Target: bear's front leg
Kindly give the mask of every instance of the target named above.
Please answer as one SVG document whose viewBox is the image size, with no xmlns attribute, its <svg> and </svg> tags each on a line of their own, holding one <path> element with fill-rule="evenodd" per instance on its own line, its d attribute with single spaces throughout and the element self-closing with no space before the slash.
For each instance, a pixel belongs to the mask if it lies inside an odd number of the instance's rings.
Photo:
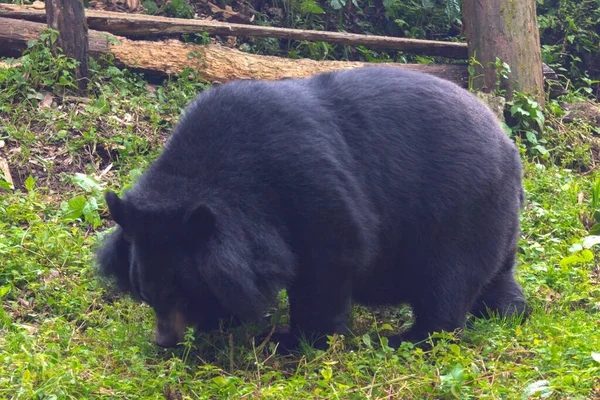
<svg viewBox="0 0 600 400">
<path fill-rule="evenodd" d="M 326 273 L 316 271 L 312 274 L 306 273 L 301 275 L 288 290 L 288 294 L 290 305 L 291 335 L 296 342 L 302 338 L 315 347 L 323 349 L 327 346 L 327 336 L 335 333 L 342 334 L 347 332 L 351 307 L 351 279 L 340 274 Z M 330 269 L 331 273 L 336 269 Z"/>
</svg>

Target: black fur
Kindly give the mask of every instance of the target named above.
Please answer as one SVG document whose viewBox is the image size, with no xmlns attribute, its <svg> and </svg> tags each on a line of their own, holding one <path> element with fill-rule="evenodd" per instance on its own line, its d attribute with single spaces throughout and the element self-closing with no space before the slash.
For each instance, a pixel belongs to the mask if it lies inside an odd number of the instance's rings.
<svg viewBox="0 0 600 400">
<path fill-rule="evenodd" d="M 322 334 L 346 331 L 351 299 L 368 305 L 410 303 L 417 321 L 405 338 L 418 341 L 434 331 L 451 331 L 464 325 L 467 313 L 485 314 L 486 306 L 505 315 L 526 310 L 523 292 L 512 276 L 519 232 L 519 210 L 522 205 L 521 166 L 518 152 L 490 111 L 471 94 L 449 82 L 428 75 L 385 67 L 371 67 L 276 82 L 242 81 L 225 84 L 202 93 L 187 109 L 161 155 L 123 199 L 106 194 L 112 216 L 120 226 L 99 254 L 103 273 L 116 276 L 123 289 L 134 293 L 154 307 L 159 316 L 176 308 L 191 322 L 212 327 L 214 319 L 234 314 L 244 319 L 258 318 L 279 289 L 288 288 L 293 334 Z"/>
</svg>

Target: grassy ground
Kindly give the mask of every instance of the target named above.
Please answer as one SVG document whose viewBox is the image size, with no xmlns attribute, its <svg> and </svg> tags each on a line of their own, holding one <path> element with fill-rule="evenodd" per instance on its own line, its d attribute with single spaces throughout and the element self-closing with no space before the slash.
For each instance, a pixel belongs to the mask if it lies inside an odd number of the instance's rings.
<svg viewBox="0 0 600 400">
<path fill-rule="evenodd" d="M 592 128 L 581 121 L 564 125 L 555 104 L 553 138 L 545 145 L 551 156 L 544 162 L 524 155 L 528 204 L 523 213 L 518 275 L 534 308 L 532 317 L 522 325 L 514 321 L 476 321 L 458 343 L 447 334 L 432 348 L 425 351 L 407 344 L 394 352 L 379 338 L 410 325 L 410 312 L 407 308 L 371 310 L 356 308 L 355 335 L 344 339 L 333 338 L 329 351 L 306 350 L 298 357 L 275 356 L 270 345 L 263 348 L 251 341 L 251 326 L 187 338 L 184 346 L 172 352 L 152 345 L 154 320 L 150 308 L 116 295 L 95 276 L 93 250 L 109 226 L 101 193 L 105 189 L 125 190 L 159 151 L 180 111 L 204 85 L 187 78 L 151 85 L 133 75 L 109 66 L 93 65 L 95 76 L 89 98 L 57 96 L 61 89 L 60 66 L 68 61 L 53 58 L 39 48 L 15 68 L 0 68 L 0 156 L 8 160 L 15 189 L 10 189 L 5 173 L 0 184 L 0 264 L 0 398 L 33 399 L 92 398 L 315 398 L 513 398 L 589 399 L 600 398 L 600 272 L 596 245 L 583 241 L 593 224 L 593 212 L 600 207 L 600 185 L 594 186 L 600 174 L 593 172 Z M 43 86 L 52 88 L 54 95 L 43 95 Z M 564 166 L 577 166 L 580 170 L 568 170 Z M 70 85 L 66 75 L 61 86 Z"/>
</svg>

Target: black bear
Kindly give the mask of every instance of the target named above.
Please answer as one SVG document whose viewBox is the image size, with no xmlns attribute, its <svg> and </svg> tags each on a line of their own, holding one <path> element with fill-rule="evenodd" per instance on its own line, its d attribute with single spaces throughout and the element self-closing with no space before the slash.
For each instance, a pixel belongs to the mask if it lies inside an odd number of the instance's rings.
<svg viewBox="0 0 600 400">
<path fill-rule="evenodd" d="M 494 116 L 476 97 L 453 83 L 428 75 L 391 67 L 368 67 L 276 82 L 236 81 L 206 90 L 186 109 L 161 154 L 122 199 L 110 191 L 105 197 L 112 217 L 119 225 L 98 253 L 102 273 L 116 277 L 121 288 L 153 307 L 158 319 L 156 343 L 171 347 L 181 340 L 186 326 L 210 330 L 220 318 L 235 315 L 243 321 L 259 317 L 279 290 L 286 287 L 290 302 L 291 338 L 304 334 L 314 337 L 346 332 L 352 300 L 367 305 L 410 303 L 417 320 L 409 332 L 389 340 L 394 346 L 400 340 L 422 340 L 435 331 L 451 331 L 463 326 L 469 313 L 484 314 L 490 310 L 505 315 L 528 312 L 523 293 L 513 276 L 523 194 L 519 153 Z"/>
</svg>

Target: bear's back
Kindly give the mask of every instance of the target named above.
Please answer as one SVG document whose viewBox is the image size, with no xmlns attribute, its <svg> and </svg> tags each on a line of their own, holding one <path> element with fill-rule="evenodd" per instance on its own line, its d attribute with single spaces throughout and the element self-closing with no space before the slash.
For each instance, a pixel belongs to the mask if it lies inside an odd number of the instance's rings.
<svg viewBox="0 0 600 400">
<path fill-rule="evenodd" d="M 391 215 L 399 207 L 414 211 L 414 218 L 442 214 L 456 205 L 483 196 L 496 189 L 498 180 L 511 181 L 505 188 L 517 192 L 520 185 L 520 162 L 517 150 L 507 137 L 491 112 L 471 94 L 452 83 L 427 75 L 390 67 L 370 67 L 318 75 L 310 78 L 278 81 L 239 81 L 217 87 L 202 94 L 186 110 L 162 155 L 153 167 L 157 174 L 194 177 L 197 189 L 202 191 L 227 193 L 230 201 L 249 204 L 253 199 L 261 205 L 296 198 L 307 200 L 325 196 L 330 189 L 337 195 L 364 198 L 361 207 L 367 207 L 383 216 Z M 182 184 L 181 198 L 198 195 L 198 191 Z M 150 175 L 147 186 L 161 185 L 161 179 Z M 285 200 L 279 197 L 285 191 Z"/>
</svg>

